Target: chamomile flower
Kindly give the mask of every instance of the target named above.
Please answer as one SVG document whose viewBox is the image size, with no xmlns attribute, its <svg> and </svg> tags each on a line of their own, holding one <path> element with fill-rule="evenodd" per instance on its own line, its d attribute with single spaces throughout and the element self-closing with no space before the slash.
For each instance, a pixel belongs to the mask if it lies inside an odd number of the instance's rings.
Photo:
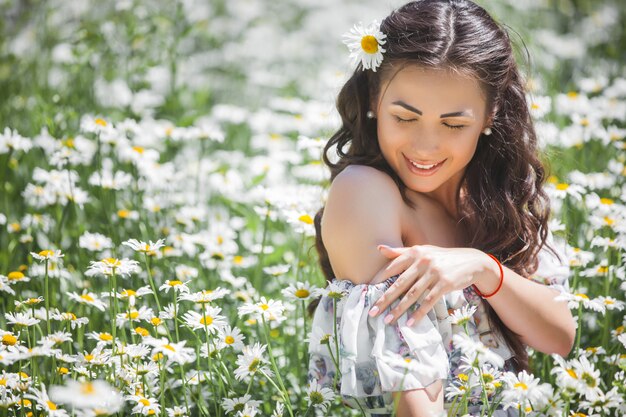
<svg viewBox="0 0 626 417">
<path fill-rule="evenodd" d="M 133 273 L 137 273 L 141 270 L 137 261 L 126 258 L 122 259 L 112 258 L 106 258 L 99 261 L 90 261 L 90 265 L 85 273 L 88 276 L 102 276 L 107 277 L 111 276 L 115 273 L 116 275 L 124 277 L 129 276 Z"/>
<path fill-rule="evenodd" d="M 454 310 L 450 317 L 451 324 L 462 326 L 468 323 L 471 319 L 477 309 L 476 305 L 467 304 L 459 308 Z"/>
<path fill-rule="evenodd" d="M 382 63 L 383 57 L 383 53 L 387 51 L 381 46 L 386 43 L 386 35 L 380 31 L 380 24 L 375 20 L 366 27 L 360 22 L 354 25 L 352 29 L 344 34 L 344 42 L 350 50 L 350 56 L 355 66 L 360 61 L 365 69 L 372 69 L 375 73 L 377 67 Z"/>
<path fill-rule="evenodd" d="M 176 343 L 170 341 L 166 338 L 161 338 L 159 339 L 151 337 L 146 337 L 142 342 L 153 346 L 152 354 L 153 356 L 160 353 L 167 357 L 171 360 L 178 363 L 183 364 L 194 361 L 196 356 L 193 348 L 185 347 L 186 340 Z"/>
<path fill-rule="evenodd" d="M 188 311 L 183 315 L 183 319 L 187 325 L 195 330 L 202 329 L 206 329 L 207 332 L 213 334 L 226 325 L 226 317 L 219 315 L 221 308 L 219 307 L 206 306 L 204 308 L 203 315 L 194 311 Z"/>
<path fill-rule="evenodd" d="M 203 290 L 195 293 L 183 294 L 179 295 L 179 300 L 185 300 L 194 302 L 200 304 L 209 303 L 217 299 L 223 298 L 226 295 L 230 293 L 230 290 L 219 287 L 213 290 Z"/>
<path fill-rule="evenodd" d="M 285 307 L 281 301 L 273 300 L 267 300 L 263 295 L 258 303 L 246 303 L 242 306 L 238 307 L 238 311 L 240 316 L 252 313 L 258 319 L 263 317 L 267 320 L 277 320 L 279 322 L 285 318 L 283 314 Z"/>
<path fill-rule="evenodd" d="M 97 252 L 113 248 L 113 243 L 111 239 L 99 233 L 94 233 L 84 232 L 79 238 L 79 247 L 83 248 L 87 250 Z"/>
<path fill-rule="evenodd" d="M 298 300 L 307 301 L 317 297 L 317 296 L 320 291 L 320 289 L 314 286 L 307 282 L 296 282 L 295 284 L 291 284 L 286 288 L 281 291 L 282 295 L 291 300 Z"/>
<path fill-rule="evenodd" d="M 40 320 L 36 318 L 32 317 L 30 313 L 21 313 L 17 312 L 15 313 L 5 313 L 5 317 L 7 321 L 7 324 L 11 324 L 17 326 L 27 327 L 32 326 L 40 322 Z"/>
<path fill-rule="evenodd" d="M 107 332 L 96 332 L 95 331 L 88 333 L 87 336 L 89 339 L 96 340 L 98 344 L 108 344 L 112 342 L 113 338 L 111 334 Z"/>
<path fill-rule="evenodd" d="M 150 397 L 145 397 L 141 395 L 127 395 L 124 399 L 129 400 L 136 402 L 136 404 L 131 411 L 132 414 L 140 413 L 144 415 L 158 415 L 160 412 L 160 405 L 158 399 Z"/>
<path fill-rule="evenodd" d="M 261 401 L 253 400 L 251 394 L 246 394 L 241 397 L 236 397 L 231 399 L 227 398 L 222 399 L 222 406 L 227 413 L 236 412 L 243 410 L 246 405 L 256 406 L 257 407 L 261 405 Z"/>
<path fill-rule="evenodd" d="M 239 351 L 244 347 L 243 341 L 245 337 L 241 332 L 239 328 L 235 327 L 231 327 L 230 325 L 227 325 L 222 328 L 218 330 L 218 335 L 219 341 L 224 343 L 227 346 L 231 346 L 235 351 Z"/>
<path fill-rule="evenodd" d="M 187 293 L 190 291 L 187 285 L 189 281 L 183 282 L 179 280 L 166 280 L 164 284 L 159 287 L 159 290 L 163 292 L 168 293 L 171 288 L 175 293 L 183 292 L 181 293 Z"/>
<path fill-rule="evenodd" d="M 311 380 L 307 389 L 307 395 L 308 405 L 320 408 L 324 413 L 328 407 L 335 397 L 335 395 L 331 388 L 323 387 L 315 380 Z"/>
<path fill-rule="evenodd" d="M 106 305 L 98 297 L 98 296 L 91 292 L 83 291 L 83 294 L 78 294 L 74 292 L 67 292 L 67 294 L 71 299 L 76 301 L 81 304 L 85 305 L 89 305 L 97 308 L 102 311 L 105 311 Z"/>
<path fill-rule="evenodd" d="M 103 380 L 97 380 L 81 382 L 72 379 L 68 379 L 65 386 L 54 386 L 50 387 L 50 397 L 58 403 L 67 404 L 80 409 L 97 409 L 103 414 L 109 415 L 115 413 L 121 409 L 124 403 L 123 398 L 119 391 Z"/>
<path fill-rule="evenodd" d="M 128 246 L 134 250 L 138 252 L 145 253 L 149 256 L 156 255 L 156 251 L 165 245 L 165 239 L 160 239 L 156 242 L 149 241 L 149 244 L 142 241 L 138 241 L 137 239 L 129 239 L 129 240 L 122 242 L 122 244 Z"/>
<path fill-rule="evenodd" d="M 43 250 L 37 253 L 31 251 L 30 254 L 36 259 L 43 262 L 50 261 L 55 262 L 59 262 L 60 258 L 64 257 L 60 250 Z"/>
<path fill-rule="evenodd" d="M 236 380 L 245 380 L 253 375 L 257 372 L 263 371 L 266 375 L 271 377 L 273 375 L 272 371 L 268 368 L 267 361 L 263 356 L 266 346 L 257 342 L 251 346 L 244 346 L 242 350 L 242 354 L 238 355 L 236 363 L 239 367 L 234 370 Z"/>
</svg>

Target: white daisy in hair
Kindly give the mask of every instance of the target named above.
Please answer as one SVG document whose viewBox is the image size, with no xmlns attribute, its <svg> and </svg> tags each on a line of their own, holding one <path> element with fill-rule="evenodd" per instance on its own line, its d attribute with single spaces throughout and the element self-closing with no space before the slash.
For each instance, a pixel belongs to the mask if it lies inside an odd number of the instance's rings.
<svg viewBox="0 0 626 417">
<path fill-rule="evenodd" d="M 365 69 L 370 69 L 375 72 L 377 67 L 380 65 L 383 59 L 383 53 L 387 51 L 381 47 L 386 43 L 386 35 L 380 31 L 380 25 L 376 19 L 366 27 L 360 22 L 354 26 L 351 30 L 343 35 L 345 43 L 350 50 L 350 57 L 355 65 L 360 61 Z"/>
</svg>

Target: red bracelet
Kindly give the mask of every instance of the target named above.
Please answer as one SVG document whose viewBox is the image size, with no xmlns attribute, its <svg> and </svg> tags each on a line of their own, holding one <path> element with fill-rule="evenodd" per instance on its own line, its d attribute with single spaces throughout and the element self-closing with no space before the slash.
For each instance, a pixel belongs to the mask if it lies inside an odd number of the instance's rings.
<svg viewBox="0 0 626 417">
<path fill-rule="evenodd" d="M 504 277 L 503 269 L 501 264 L 496 257 L 491 254 L 487 253 L 487 254 L 497 262 L 500 270 L 500 281 L 498 286 L 494 292 L 488 295 L 485 295 L 480 292 L 476 286 L 477 285 L 473 285 L 474 289 L 477 294 L 483 298 L 487 298 L 492 296 L 496 294 L 500 289 L 502 285 Z"/>
</svg>

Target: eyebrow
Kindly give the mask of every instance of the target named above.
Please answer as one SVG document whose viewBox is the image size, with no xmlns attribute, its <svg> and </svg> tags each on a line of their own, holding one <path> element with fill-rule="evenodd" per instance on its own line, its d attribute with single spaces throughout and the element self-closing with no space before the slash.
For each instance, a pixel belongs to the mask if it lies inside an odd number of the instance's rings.
<svg viewBox="0 0 626 417">
<path fill-rule="evenodd" d="M 422 111 L 400 100 L 397 100 L 392 103 L 400 106 L 419 115 L 423 115 Z M 463 111 L 459 111 L 455 112 L 447 113 L 440 115 L 440 118 L 452 117 L 461 116 L 467 116 L 472 117 L 471 112 Z"/>
</svg>

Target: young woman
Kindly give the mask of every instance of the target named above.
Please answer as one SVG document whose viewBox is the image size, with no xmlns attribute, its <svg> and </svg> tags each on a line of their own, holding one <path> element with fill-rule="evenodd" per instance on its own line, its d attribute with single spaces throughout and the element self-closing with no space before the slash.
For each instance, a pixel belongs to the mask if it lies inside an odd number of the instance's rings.
<svg viewBox="0 0 626 417">
<path fill-rule="evenodd" d="M 315 216 L 316 244 L 323 272 L 330 284 L 316 308 L 310 342 L 309 379 L 339 389 L 346 404 L 374 415 L 390 415 L 396 399 L 398 416 L 429 416 L 431 411 L 443 411 L 445 383 L 458 375 L 460 353 L 452 343 L 452 335 L 464 329 L 450 323 L 449 312 L 469 304 L 477 305 L 470 334 L 503 357 L 505 371 L 528 370 L 526 345 L 543 352 L 568 355 L 575 337 L 575 323 L 566 302 L 553 301 L 559 290 L 568 290 L 568 264 L 554 247 L 547 225 L 550 214 L 549 200 L 541 187 L 546 175 L 537 153 L 535 131 L 531 120 L 522 77 L 518 71 L 508 34 L 483 8 L 468 0 L 422 0 L 411 2 L 390 13 L 381 23 L 355 29 L 348 43 L 359 65 L 339 93 L 337 105 L 343 124 L 326 145 L 324 159 L 331 171 L 331 185 L 326 204 Z M 335 145 L 339 160 L 332 164 L 326 152 Z"/>
</svg>

